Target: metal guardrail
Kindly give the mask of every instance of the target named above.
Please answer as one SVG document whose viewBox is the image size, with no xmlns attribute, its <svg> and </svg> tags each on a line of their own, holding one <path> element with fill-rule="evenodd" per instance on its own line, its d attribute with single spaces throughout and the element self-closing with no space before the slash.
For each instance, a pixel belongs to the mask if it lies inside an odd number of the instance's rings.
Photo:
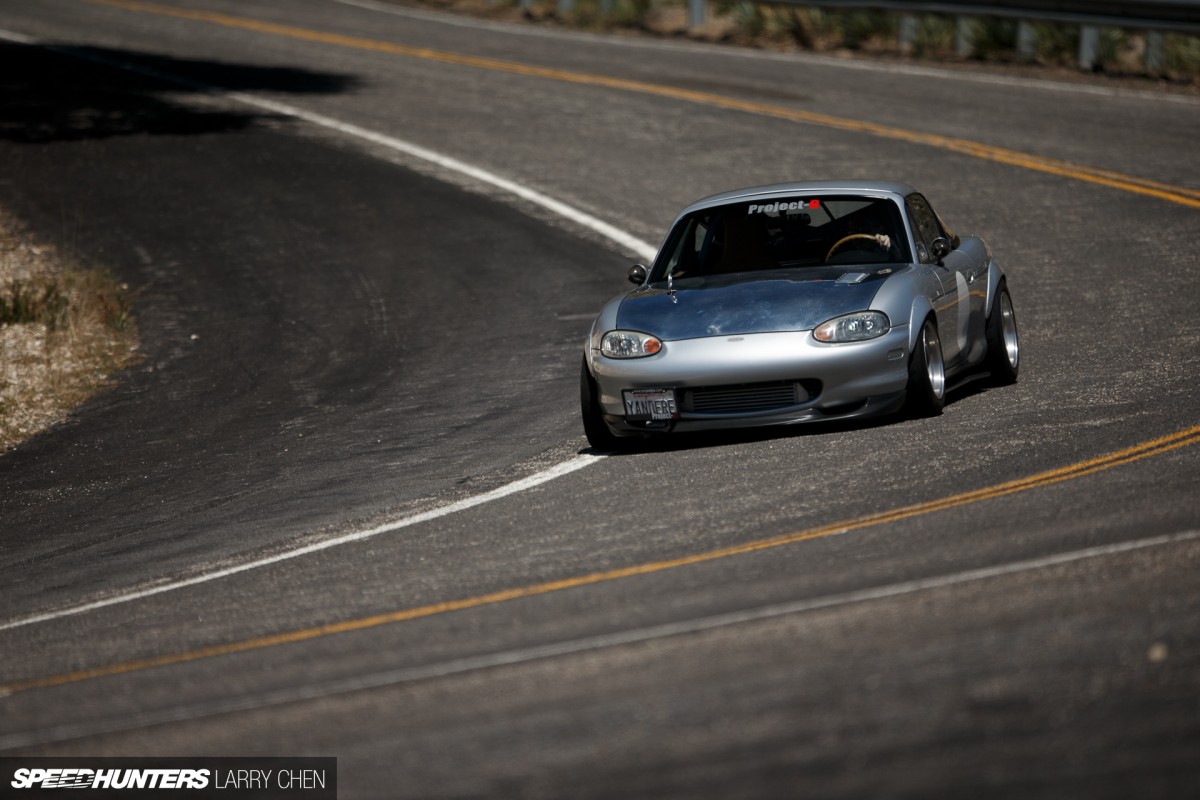
<svg viewBox="0 0 1200 800">
<path fill-rule="evenodd" d="M 1081 68 L 1091 68 L 1096 64 L 1101 26 L 1146 31 L 1145 64 L 1150 71 L 1160 71 L 1164 65 L 1164 31 L 1200 35 L 1200 0 L 943 0 L 932 2 L 921 0 L 746 0 L 750 3 L 799 6 L 826 10 L 837 9 L 879 11 L 900 14 L 900 48 L 909 49 L 915 38 L 918 14 L 943 14 L 958 17 L 956 49 L 960 55 L 969 55 L 972 47 L 970 20 L 975 17 L 998 17 L 1018 20 L 1017 51 L 1019 57 L 1032 60 L 1034 53 L 1034 34 L 1030 22 L 1051 22 L 1080 25 L 1078 61 Z M 687 0 L 689 27 L 696 28 L 704 25 L 708 17 L 710 0 Z M 557 0 L 558 12 L 564 15 L 574 10 L 577 0 Z M 612 14 L 616 0 L 597 0 L 601 16 Z M 534 0 L 520 0 L 522 7 L 529 7 Z"/>
<path fill-rule="evenodd" d="M 1034 53 L 1034 34 L 1030 21 L 1080 24 L 1078 63 L 1084 69 L 1094 68 L 1097 60 L 1101 27 L 1114 27 L 1147 31 L 1145 61 L 1148 71 L 1161 71 L 1164 66 L 1164 31 L 1200 34 L 1200 0 L 943 0 L 939 2 L 904 0 L 755 0 L 768 5 L 789 5 L 825 9 L 849 9 L 882 11 L 901 14 L 900 41 L 902 50 L 910 48 L 915 38 L 918 14 L 946 14 L 958 17 L 956 49 L 961 56 L 969 55 L 972 48 L 972 32 L 970 21 L 973 17 L 998 17 L 1018 20 L 1017 51 L 1019 57 L 1032 60 Z M 709 0 L 689 0 L 689 25 L 694 28 L 703 25 L 707 18 Z"/>
<path fill-rule="evenodd" d="M 1200 33 L 1200 0 L 944 0 L 940 2 L 893 0 L 768 0 L 774 4 L 788 4 L 833 9 L 837 8 L 888 11 L 900 13 L 936 13 L 958 15 L 1000 17 L 1135 29 Z"/>
</svg>

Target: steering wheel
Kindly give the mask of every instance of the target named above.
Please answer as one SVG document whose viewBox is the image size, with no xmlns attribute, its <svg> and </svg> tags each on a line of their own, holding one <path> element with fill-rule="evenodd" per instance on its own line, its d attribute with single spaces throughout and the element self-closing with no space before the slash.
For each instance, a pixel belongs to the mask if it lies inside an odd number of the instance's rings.
<svg viewBox="0 0 1200 800">
<path fill-rule="evenodd" d="M 870 240 L 871 243 L 885 250 L 890 249 L 890 240 L 887 236 L 878 234 L 856 233 L 844 237 L 835 243 L 830 249 L 825 258 L 827 262 L 841 246 L 849 242 L 860 239 Z"/>
</svg>

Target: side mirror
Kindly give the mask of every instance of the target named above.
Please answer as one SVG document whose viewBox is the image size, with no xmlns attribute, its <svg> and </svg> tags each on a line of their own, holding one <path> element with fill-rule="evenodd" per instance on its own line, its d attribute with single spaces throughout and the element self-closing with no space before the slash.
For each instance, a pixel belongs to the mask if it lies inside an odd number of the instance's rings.
<svg viewBox="0 0 1200 800">
<path fill-rule="evenodd" d="M 628 276 L 628 280 L 632 283 L 639 286 L 643 285 L 647 279 L 648 273 L 647 266 L 640 264 L 635 264 L 629 269 Z"/>
<path fill-rule="evenodd" d="M 937 237 L 931 244 L 931 248 L 933 257 L 940 265 L 942 261 L 952 250 L 951 243 L 944 237 Z"/>
</svg>

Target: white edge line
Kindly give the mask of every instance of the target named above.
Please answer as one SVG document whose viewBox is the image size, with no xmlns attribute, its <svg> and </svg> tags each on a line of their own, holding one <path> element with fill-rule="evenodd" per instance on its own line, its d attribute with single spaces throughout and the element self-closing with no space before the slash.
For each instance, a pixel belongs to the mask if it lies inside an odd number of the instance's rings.
<svg viewBox="0 0 1200 800">
<path fill-rule="evenodd" d="M 279 102 L 221 90 L 215 87 L 165 73 L 41 43 L 34 38 L 0 29 L 0 39 L 45 47 L 53 51 L 203 90 L 248 105 L 292 117 L 391 149 L 492 186 L 534 204 L 595 233 L 648 261 L 653 258 L 656 248 L 608 223 L 543 193 L 491 172 L 400 139 Z M 0 623 L 1 631 L 71 616 L 208 582 L 346 544 L 364 540 L 448 515 L 524 491 L 595 463 L 604 456 L 582 455 L 489 492 L 367 530 L 356 532 L 219 570 L 109 597 L 104 599 L 7 621 Z"/>
<path fill-rule="evenodd" d="M 226 96 L 241 103 L 293 117 L 389 148 L 500 189 L 510 194 L 532 203 L 598 234 L 647 261 L 652 260 L 657 250 L 654 246 L 625 232 L 598 218 L 543 193 L 491 172 L 409 142 L 381 133 L 279 102 L 236 93 L 225 93 Z"/>
<path fill-rule="evenodd" d="M 0 623 L 0 630 L 6 630 L 74 615 L 132 601 L 212 581 L 347 544 L 364 540 L 443 517 L 519 493 L 586 467 L 604 458 L 596 455 L 580 455 L 547 469 L 493 490 L 372 528 L 354 532 L 262 558 L 188 578 L 158 585 L 88 603 Z"/>
<path fill-rule="evenodd" d="M 20 44 L 34 45 L 38 42 L 30 37 L 10 31 L 0 30 L 0 40 L 8 41 Z"/>
<path fill-rule="evenodd" d="M 1200 539 L 1200 530 L 1191 530 L 1133 541 L 1121 542 L 947 575 L 815 598 L 608 634 L 476 656 L 471 656 L 433 664 L 389 670 L 367 675 L 223 700 L 212 704 L 186 706 L 116 718 L 101 722 L 63 725 L 41 731 L 28 731 L 0 736 L 0 751 L 94 736 L 259 709 L 503 667 L 692 634 L 791 615 L 892 598 L 1103 557 Z"/>
</svg>

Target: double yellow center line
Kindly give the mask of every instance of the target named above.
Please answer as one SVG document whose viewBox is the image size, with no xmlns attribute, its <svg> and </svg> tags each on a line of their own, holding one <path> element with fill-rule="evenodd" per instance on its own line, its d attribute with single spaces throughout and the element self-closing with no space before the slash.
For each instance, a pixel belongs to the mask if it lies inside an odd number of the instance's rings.
<svg viewBox="0 0 1200 800">
<path fill-rule="evenodd" d="M 928 146 L 977 158 L 1104 186 L 1200 209 L 1200 191 L 985 144 L 974 141 L 746 100 L 665 85 L 601 75 L 576 72 L 405 45 L 379 40 L 343 35 L 200 10 L 172 7 L 132 0 L 85 0 L 93 4 L 184 19 L 304 41 L 384 53 L 429 61 L 654 96 L 720 108 Z"/>
<path fill-rule="evenodd" d="M 182 652 L 0 685 L 0 695 L 56 686 L 288 644 L 466 610 L 626 579 L 768 550 L 886 524 L 1036 489 L 1075 479 L 1200 443 L 1200 425 L 1099 457 L 1027 477 L 931 501 L 844 520 L 779 536 L 684 556 L 494 592 L 473 597 L 437 603 Z"/>
</svg>

